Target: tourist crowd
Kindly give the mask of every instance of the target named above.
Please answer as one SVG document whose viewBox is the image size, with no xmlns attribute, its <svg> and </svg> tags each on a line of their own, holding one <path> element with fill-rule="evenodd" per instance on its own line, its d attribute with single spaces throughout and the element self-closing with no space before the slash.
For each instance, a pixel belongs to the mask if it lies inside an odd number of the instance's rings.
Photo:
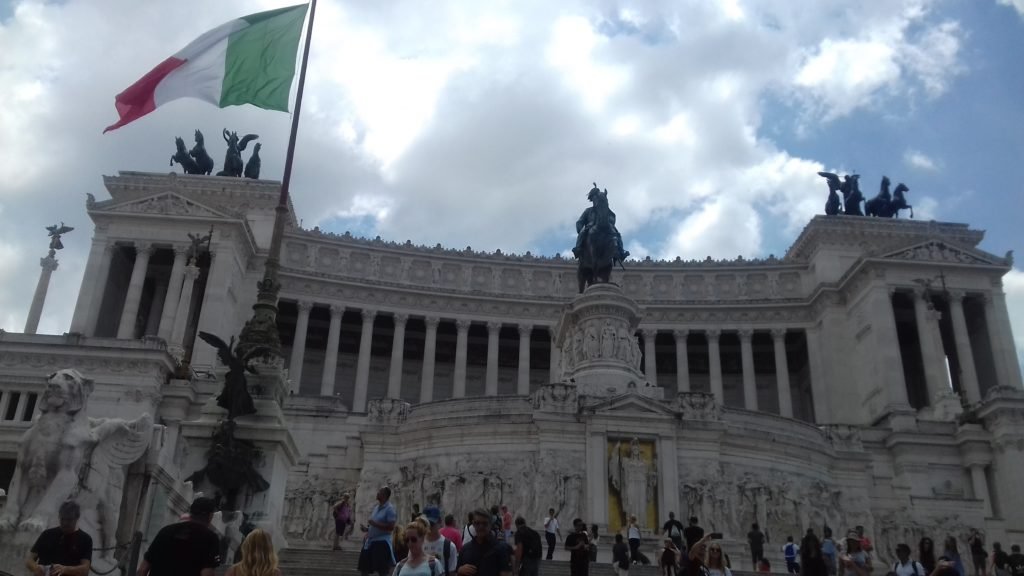
<svg viewBox="0 0 1024 576">
<path fill-rule="evenodd" d="M 364 533 L 357 567 L 362 576 L 538 576 L 542 557 L 552 560 L 558 541 L 569 552 L 571 576 L 588 576 L 591 563 L 597 561 L 598 527 L 575 518 L 564 538 L 557 512 L 552 507 L 542 521 L 544 539 L 521 517 L 514 518 L 506 505 L 471 511 L 460 531 L 452 514 L 444 515 L 437 506 L 414 507 L 407 523 L 401 522 L 387 486 L 377 490 L 377 501 L 361 529 Z M 221 562 L 222 541 L 210 527 L 217 506 L 213 499 L 198 497 L 180 522 L 163 527 L 149 543 L 135 576 L 213 576 Z M 895 548 L 896 560 L 884 576 L 1024 576 L 1024 555 L 1015 543 L 1007 553 L 997 541 L 989 554 L 982 534 L 975 530 L 969 535 L 967 555 L 970 567 L 961 555 L 956 537 L 946 536 L 939 551 L 930 537 L 920 538 L 915 552 L 908 543 L 899 543 Z M 787 573 L 802 576 L 872 576 L 877 563 L 871 558 L 875 548 L 860 525 L 837 541 L 827 526 L 820 537 L 810 528 L 798 543 L 789 535 L 781 549 Z M 671 512 L 661 531 L 665 539 L 654 557 L 661 576 L 732 576 L 730 559 L 722 547 L 722 533 L 705 533 L 697 518 L 691 517 L 685 527 Z M 25 566 L 33 576 L 88 576 L 91 568 L 92 537 L 77 528 L 81 510 L 70 500 L 59 508 L 59 526 L 43 531 L 27 555 Z M 271 535 L 262 529 L 252 529 L 245 537 L 226 576 L 281 576 Z M 614 535 L 610 556 L 617 576 L 628 576 L 632 566 L 652 563 L 640 549 L 644 532 L 632 515 L 621 533 Z M 339 550 L 356 525 L 349 495 L 345 495 L 330 509 L 335 521 L 334 550 Z M 752 563 L 760 573 L 773 572 L 764 550 L 769 540 L 756 523 L 746 535 Z"/>
</svg>

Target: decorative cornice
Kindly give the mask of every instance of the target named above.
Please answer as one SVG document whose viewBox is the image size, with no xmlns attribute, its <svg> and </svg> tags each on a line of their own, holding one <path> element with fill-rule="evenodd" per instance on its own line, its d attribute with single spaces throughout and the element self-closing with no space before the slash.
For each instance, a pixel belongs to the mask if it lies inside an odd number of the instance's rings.
<svg viewBox="0 0 1024 576">
<path fill-rule="evenodd" d="M 820 246 L 835 246 L 859 249 L 867 257 L 923 242 L 938 239 L 961 246 L 973 248 L 981 242 L 985 231 L 969 229 L 967 224 L 850 216 L 818 216 L 812 219 L 786 253 L 783 261 L 789 263 L 808 262 Z"/>
</svg>

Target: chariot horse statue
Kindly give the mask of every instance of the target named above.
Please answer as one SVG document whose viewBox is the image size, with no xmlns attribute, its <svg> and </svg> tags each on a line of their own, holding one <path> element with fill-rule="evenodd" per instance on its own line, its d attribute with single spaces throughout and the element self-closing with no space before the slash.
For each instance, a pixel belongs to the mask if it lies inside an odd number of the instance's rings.
<svg viewBox="0 0 1024 576">
<path fill-rule="evenodd" d="M 586 208 L 576 223 L 577 241 L 572 253 L 579 260 L 577 274 L 579 293 L 583 293 L 586 287 L 593 284 L 609 282 L 612 269 L 616 263 L 620 265 L 630 254 L 623 249 L 621 237 L 615 226 L 615 214 L 610 210 L 607 197 L 607 190 L 601 191 L 595 182 L 587 197 L 594 204 L 590 207 Z"/>
<path fill-rule="evenodd" d="M 913 218 L 913 210 L 911 205 L 907 204 L 905 193 L 909 192 L 909 188 L 904 183 L 899 183 L 892 193 L 889 192 L 890 181 L 887 176 L 883 176 L 880 186 L 879 194 L 873 198 L 865 202 L 865 211 L 866 215 L 887 218 L 898 218 L 900 209 L 910 209 L 910 217 Z"/>
</svg>

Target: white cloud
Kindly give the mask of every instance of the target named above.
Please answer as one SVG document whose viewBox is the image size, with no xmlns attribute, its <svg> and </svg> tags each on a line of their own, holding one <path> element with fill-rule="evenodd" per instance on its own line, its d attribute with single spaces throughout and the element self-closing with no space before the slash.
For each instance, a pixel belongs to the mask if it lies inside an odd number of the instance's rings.
<svg viewBox="0 0 1024 576">
<path fill-rule="evenodd" d="M 488 3 L 436 2 L 359 3 L 324 0 L 319 4 L 292 186 L 293 201 L 306 226 L 325 225 L 337 218 L 367 218 L 383 238 L 510 252 L 537 249 L 546 238 L 565 239 L 548 253 L 571 248 L 571 229 L 593 180 L 608 188 L 624 237 L 635 253 L 687 258 L 760 256 L 767 228 L 795 233 L 825 202 L 820 162 L 780 148 L 763 133 L 764 97 L 785 94 L 806 107 L 807 120 L 831 119 L 891 97 L 913 97 L 913 88 L 931 95 L 949 88 L 942 71 L 955 70 L 963 31 L 953 23 L 937 23 L 930 0 L 841 0 L 797 5 L 789 0 L 637 3 L 614 9 L 596 1 Z M 57 4 L 25 0 L 0 25 L 0 150 L 0 205 L 0 328 L 20 329 L 45 247 L 44 225 L 63 219 L 78 229 L 68 237 L 41 327 L 60 332 L 68 326 L 91 228 L 83 207 L 85 191 L 103 198 L 100 175 L 125 170 L 165 172 L 174 137 L 199 128 L 214 134 L 224 127 L 261 134 L 264 176 L 280 178 L 290 117 L 247 107 L 218 108 L 183 99 L 105 137 L 99 132 L 114 119 L 113 96 L 200 33 L 238 15 L 295 1 L 285 0 L 155 3 L 126 0 L 69 0 Z M 220 146 L 210 151 L 220 162 Z"/>
<path fill-rule="evenodd" d="M 999 4 L 1003 5 L 1010 6 L 1016 9 L 1021 16 L 1024 17 L 1024 0 L 997 0 Z"/>
<path fill-rule="evenodd" d="M 921 170 L 930 171 L 938 170 L 938 166 L 935 160 L 922 152 L 917 150 L 907 150 L 904 155 L 904 162 L 910 166 Z"/>
<path fill-rule="evenodd" d="M 1014 268 L 1003 277 L 1003 282 L 1010 319 L 1019 365 L 1024 365 L 1024 271 Z"/>
</svg>

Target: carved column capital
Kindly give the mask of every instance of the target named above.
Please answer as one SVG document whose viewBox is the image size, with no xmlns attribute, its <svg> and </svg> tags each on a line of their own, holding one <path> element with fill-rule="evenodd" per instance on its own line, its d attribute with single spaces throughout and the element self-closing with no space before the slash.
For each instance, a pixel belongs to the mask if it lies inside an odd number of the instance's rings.
<svg viewBox="0 0 1024 576">
<path fill-rule="evenodd" d="M 332 317 L 343 314 L 345 310 L 345 306 L 337 304 L 332 304 L 329 308 Z"/>
<path fill-rule="evenodd" d="M 749 343 L 752 339 L 754 331 L 752 328 L 739 328 L 737 332 L 741 342 Z"/>
<path fill-rule="evenodd" d="M 532 334 L 533 326 L 532 324 L 519 324 L 517 327 L 520 337 L 528 337 Z"/>
<path fill-rule="evenodd" d="M 705 330 L 705 334 L 709 341 L 713 339 L 713 340 L 717 341 L 720 337 L 722 330 L 718 328 L 711 328 Z"/>
<path fill-rule="evenodd" d="M 409 317 L 408 313 L 393 313 L 393 320 L 396 326 L 405 326 Z"/>
<path fill-rule="evenodd" d="M 173 252 L 175 259 L 183 259 L 187 256 L 188 247 L 182 244 L 176 243 L 171 245 L 171 249 Z"/>
<path fill-rule="evenodd" d="M 966 291 L 957 289 L 955 290 L 949 290 L 948 295 L 951 301 L 962 302 L 966 295 Z"/>
<path fill-rule="evenodd" d="M 145 254 L 150 257 L 156 249 L 152 242 L 145 241 L 136 241 L 134 244 L 136 250 L 136 254 L 139 255 Z"/>
<path fill-rule="evenodd" d="M 891 298 L 900 290 L 895 286 L 889 285 L 885 286 L 885 287 L 890 298 Z"/>
<path fill-rule="evenodd" d="M 787 328 L 783 327 L 777 327 L 770 330 L 773 340 L 784 340 L 787 333 Z"/>
<path fill-rule="evenodd" d="M 688 329 L 676 329 L 672 331 L 673 336 L 677 342 L 681 341 L 685 341 L 691 331 Z"/>
<path fill-rule="evenodd" d="M 365 308 L 360 310 L 361 316 L 364 322 L 372 322 L 375 318 L 378 312 L 376 309 L 369 308 Z"/>
<path fill-rule="evenodd" d="M 656 338 L 658 330 L 654 328 L 641 328 L 641 333 L 645 339 L 645 340 L 650 339 Z"/>
<path fill-rule="evenodd" d="M 455 321 L 456 327 L 458 332 L 467 332 L 472 324 L 472 321 L 467 319 L 456 319 Z"/>
<path fill-rule="evenodd" d="M 297 306 L 300 313 L 308 313 L 312 309 L 313 305 L 312 301 L 304 300 L 297 300 Z"/>
<path fill-rule="evenodd" d="M 493 333 L 495 334 L 499 332 L 502 326 L 502 322 L 489 321 L 486 325 L 489 333 Z"/>
<path fill-rule="evenodd" d="M 426 327 L 430 330 L 436 330 L 439 325 L 441 319 L 436 316 L 426 316 L 424 320 Z"/>
<path fill-rule="evenodd" d="M 916 286 L 912 288 L 911 287 L 911 291 L 915 300 L 922 300 L 926 301 L 927 299 L 926 295 L 928 291 L 922 286 Z"/>
</svg>

